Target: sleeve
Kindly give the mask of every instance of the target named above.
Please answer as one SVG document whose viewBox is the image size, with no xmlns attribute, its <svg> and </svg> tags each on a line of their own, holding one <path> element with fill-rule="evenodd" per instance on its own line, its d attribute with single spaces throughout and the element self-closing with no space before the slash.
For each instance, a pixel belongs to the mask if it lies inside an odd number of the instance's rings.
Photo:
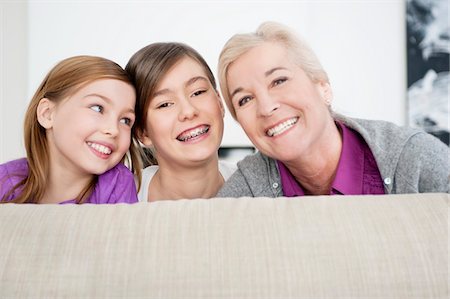
<svg viewBox="0 0 450 299">
<path fill-rule="evenodd" d="M 416 188 L 419 193 L 435 193 L 437 192 L 450 193 L 450 150 L 448 146 L 438 139 L 430 134 L 426 133 L 422 133 L 416 135 L 410 139 L 408 147 L 404 151 L 402 155 L 403 163 L 413 163 L 417 164 L 415 168 L 418 173 L 417 182 L 411 182 L 411 184 L 417 184 Z"/>
<path fill-rule="evenodd" d="M 234 173 L 224 184 L 215 197 L 252 197 L 254 196 L 249 185 L 248 184 L 243 174 L 239 168 Z"/>
<path fill-rule="evenodd" d="M 11 188 L 12 187 L 10 181 L 8 177 L 8 173 L 5 165 L 0 165 L 0 201 L 2 200 L 5 195 Z M 7 199 L 10 200 L 10 198 Z"/>
<path fill-rule="evenodd" d="M 0 200 L 2 200 L 6 193 L 13 189 L 17 183 L 18 183 L 27 176 L 28 172 L 28 168 L 27 164 L 26 159 L 17 159 L 19 160 L 14 160 L 1 165 L 0 166 Z M 20 193 L 21 188 L 17 189 L 11 194 L 6 198 L 6 201 L 10 201 L 17 197 Z"/>
</svg>

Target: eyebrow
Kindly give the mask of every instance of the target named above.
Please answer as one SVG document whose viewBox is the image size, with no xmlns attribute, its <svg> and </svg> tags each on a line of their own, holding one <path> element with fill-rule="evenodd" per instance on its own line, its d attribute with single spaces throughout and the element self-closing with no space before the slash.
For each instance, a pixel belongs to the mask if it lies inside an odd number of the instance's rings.
<svg viewBox="0 0 450 299">
<path fill-rule="evenodd" d="M 276 67 L 269 70 L 264 73 L 265 77 L 267 77 L 274 73 L 275 71 L 282 70 L 287 70 L 287 68 L 283 67 Z M 242 87 L 238 87 L 232 92 L 230 98 L 232 98 L 238 93 L 243 91 L 243 89 Z"/>
<path fill-rule="evenodd" d="M 232 92 L 230 97 L 231 99 L 238 93 L 243 91 L 243 88 L 241 87 L 236 88 L 233 92 Z"/>
<path fill-rule="evenodd" d="M 197 76 L 193 77 L 184 83 L 185 87 L 187 87 L 193 84 L 197 81 L 200 80 L 208 82 L 209 80 L 202 76 Z M 152 97 L 156 97 L 161 95 L 166 94 L 170 92 L 170 89 L 166 88 L 164 89 L 162 89 L 155 92 Z"/>
<path fill-rule="evenodd" d="M 83 98 L 94 97 L 98 97 L 109 103 L 111 103 L 111 99 L 108 98 L 108 97 L 95 93 L 90 93 L 92 94 L 88 94 L 83 97 Z"/>
<path fill-rule="evenodd" d="M 269 70 L 264 73 L 266 77 L 272 74 L 276 71 L 281 70 L 287 70 L 287 68 L 283 67 L 276 67 L 274 68 L 273 68 Z"/>
<path fill-rule="evenodd" d="M 168 93 L 169 93 L 169 89 L 162 89 L 158 91 L 153 93 L 152 98 L 155 97 Z"/>
<path fill-rule="evenodd" d="M 209 82 L 207 81 L 209 80 L 202 76 L 197 76 L 195 77 L 194 77 L 188 80 L 185 84 L 186 88 L 187 87 L 193 84 L 197 81 L 200 80 Z"/>
<path fill-rule="evenodd" d="M 109 98 L 105 96 L 96 93 L 92 93 L 84 96 L 83 98 L 92 97 L 98 97 L 102 99 L 109 104 L 112 105 L 112 100 Z M 130 108 L 125 111 L 126 112 L 135 113 L 135 112 L 134 108 Z"/>
</svg>

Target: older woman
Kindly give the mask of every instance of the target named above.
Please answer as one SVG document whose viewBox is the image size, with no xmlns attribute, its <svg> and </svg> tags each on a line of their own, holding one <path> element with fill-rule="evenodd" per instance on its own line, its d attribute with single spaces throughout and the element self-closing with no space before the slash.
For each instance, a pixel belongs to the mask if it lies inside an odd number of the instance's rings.
<svg viewBox="0 0 450 299">
<path fill-rule="evenodd" d="M 268 197 L 312 195 L 351 194 L 384 194 L 430 192 L 449 192 L 449 148 L 435 137 L 417 129 L 401 128 L 389 122 L 355 119 L 332 113 L 331 106 L 333 95 L 327 74 L 311 49 L 285 27 L 276 23 L 268 22 L 261 25 L 255 33 L 234 35 L 224 46 L 219 59 L 219 77 L 222 94 L 231 114 L 240 124 L 259 152 L 238 163 L 238 169 L 219 191 L 218 196 L 264 196 Z"/>
</svg>

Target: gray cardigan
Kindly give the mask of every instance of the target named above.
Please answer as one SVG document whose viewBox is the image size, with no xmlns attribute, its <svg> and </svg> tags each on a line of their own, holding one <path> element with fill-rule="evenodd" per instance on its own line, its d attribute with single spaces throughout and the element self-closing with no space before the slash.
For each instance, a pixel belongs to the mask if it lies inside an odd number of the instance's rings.
<svg viewBox="0 0 450 299">
<path fill-rule="evenodd" d="M 383 180 L 386 194 L 440 192 L 449 193 L 450 189 L 450 148 L 433 136 L 423 131 L 410 128 L 403 128 L 388 122 L 350 118 L 337 114 L 333 114 L 334 119 L 341 121 L 348 127 L 358 132 L 364 139 L 373 153 Z M 225 183 L 218 193 L 216 197 L 240 197 L 244 196 L 255 197 L 276 197 L 283 196 L 280 177 L 276 161 L 258 152 L 254 155 L 248 156 L 238 163 L 238 169 Z"/>
</svg>

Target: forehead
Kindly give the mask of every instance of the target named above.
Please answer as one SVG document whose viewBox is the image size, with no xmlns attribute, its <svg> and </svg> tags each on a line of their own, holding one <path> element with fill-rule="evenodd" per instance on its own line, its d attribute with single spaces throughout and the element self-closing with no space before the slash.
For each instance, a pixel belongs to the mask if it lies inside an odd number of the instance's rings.
<svg viewBox="0 0 450 299">
<path fill-rule="evenodd" d="M 190 57 L 186 56 L 175 63 L 162 77 L 160 81 L 157 85 L 157 89 L 164 88 L 168 85 L 174 85 L 183 84 L 187 81 L 193 77 L 198 76 L 202 76 L 207 78 L 207 76 L 203 66 L 196 60 Z"/>
<path fill-rule="evenodd" d="M 118 102 L 126 104 L 130 104 L 134 105 L 135 97 L 135 91 L 133 86 L 127 82 L 116 79 L 105 78 L 92 81 L 82 86 L 69 95 L 66 101 L 74 103 L 78 103 L 77 99 L 81 99 L 90 95 L 96 95 L 107 98 L 114 102 Z M 69 101 L 72 99 L 77 101 Z"/>
<path fill-rule="evenodd" d="M 243 54 L 232 63 L 228 69 L 228 73 L 229 77 L 234 75 L 238 75 L 244 71 L 257 72 L 264 72 L 272 68 L 282 66 L 287 66 L 292 63 L 288 56 L 288 52 L 284 46 L 274 42 L 265 42 L 262 44 L 252 48 Z"/>
<path fill-rule="evenodd" d="M 276 68 L 293 69 L 296 65 L 289 56 L 286 48 L 281 44 L 273 42 L 263 42 L 265 43 L 252 48 L 243 54 L 229 66 L 226 79 L 230 90 L 246 81 L 251 81 L 267 77 L 267 72 Z"/>
<path fill-rule="evenodd" d="M 111 93 L 115 90 L 119 90 L 128 91 L 134 89 L 130 83 L 120 80 L 112 78 L 101 78 L 83 84 L 75 90 L 74 94 L 77 93 L 81 94 L 94 92 L 97 91 L 103 91 L 107 93 Z"/>
</svg>

